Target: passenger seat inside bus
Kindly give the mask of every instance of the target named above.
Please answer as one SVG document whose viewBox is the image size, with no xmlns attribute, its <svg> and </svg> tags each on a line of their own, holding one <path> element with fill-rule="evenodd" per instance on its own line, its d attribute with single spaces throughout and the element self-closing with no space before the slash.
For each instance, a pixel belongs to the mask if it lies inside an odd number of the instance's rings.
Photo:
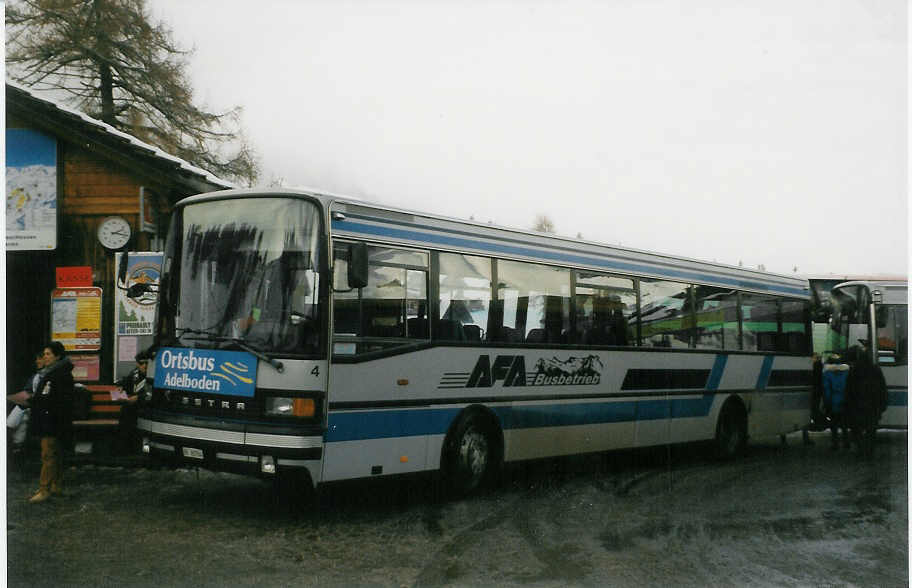
<svg viewBox="0 0 912 588">
<path fill-rule="evenodd" d="M 428 318 L 411 318 L 407 320 L 407 330 L 409 338 L 413 338 L 428 339 Z"/>
<path fill-rule="evenodd" d="M 462 326 L 463 331 L 466 341 L 481 341 L 481 329 L 478 325 L 472 324 L 467 324 Z"/>
<path fill-rule="evenodd" d="M 445 319 L 440 319 L 435 323 L 434 338 L 438 340 L 451 341 L 462 341 L 466 340 L 464 331 L 461 324 L 458 321 Z"/>
</svg>

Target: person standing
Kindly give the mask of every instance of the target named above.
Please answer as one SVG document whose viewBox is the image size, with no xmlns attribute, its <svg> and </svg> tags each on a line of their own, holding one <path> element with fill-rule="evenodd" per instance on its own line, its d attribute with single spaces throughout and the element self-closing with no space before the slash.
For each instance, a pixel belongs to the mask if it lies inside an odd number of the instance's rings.
<svg viewBox="0 0 912 588">
<path fill-rule="evenodd" d="M 814 443 L 810 438 L 809 431 L 820 431 L 825 429 L 825 418 L 821 410 L 821 406 L 823 393 L 822 384 L 822 376 L 823 366 L 820 355 L 817 353 L 812 354 L 812 380 L 811 413 L 810 422 L 802 429 L 803 437 L 803 441 L 805 445 L 813 445 Z"/>
<path fill-rule="evenodd" d="M 25 442 L 31 410 L 30 405 L 30 399 L 36 393 L 38 384 L 43 374 L 44 362 L 43 350 L 36 353 L 34 360 L 36 371 L 28 380 L 20 392 L 7 396 L 7 400 L 15 404 L 13 411 L 8 417 L 7 425 L 11 430 L 11 449 L 14 455 L 22 452 Z"/>
<path fill-rule="evenodd" d="M 73 403 L 74 383 L 72 375 L 73 365 L 67 356 L 64 346 L 55 340 L 45 347 L 43 354 L 45 366 L 44 372 L 37 385 L 37 390 L 31 400 L 32 410 L 32 420 L 35 432 L 41 439 L 41 459 L 42 463 L 39 489 L 29 500 L 30 504 L 44 502 L 53 494 L 61 494 L 63 480 L 62 447 L 69 439 Z"/>
<path fill-rule="evenodd" d="M 846 384 L 850 368 L 847 364 L 841 363 L 840 357 L 835 354 L 828 358 L 827 362 L 822 371 L 823 396 L 825 408 L 830 418 L 830 424 L 832 435 L 832 450 L 838 450 L 840 442 L 840 428 L 842 431 L 842 441 L 844 448 L 849 449 L 849 441 L 848 428 L 845 419 L 846 391 Z"/>
<path fill-rule="evenodd" d="M 121 407 L 119 421 L 120 449 L 126 453 L 132 453 L 138 449 L 138 440 L 136 432 L 138 404 L 142 403 L 142 396 L 145 391 L 146 378 L 149 356 L 146 352 L 140 352 L 135 356 L 136 366 L 128 375 L 121 380 L 120 386 L 127 397 L 127 402 Z"/>
<path fill-rule="evenodd" d="M 850 374 L 847 383 L 847 423 L 851 426 L 852 436 L 862 456 L 869 457 L 873 454 L 877 428 L 880 417 L 887 405 L 887 392 L 885 379 L 880 368 L 872 362 L 867 350 L 859 348 L 853 351 Z"/>
</svg>

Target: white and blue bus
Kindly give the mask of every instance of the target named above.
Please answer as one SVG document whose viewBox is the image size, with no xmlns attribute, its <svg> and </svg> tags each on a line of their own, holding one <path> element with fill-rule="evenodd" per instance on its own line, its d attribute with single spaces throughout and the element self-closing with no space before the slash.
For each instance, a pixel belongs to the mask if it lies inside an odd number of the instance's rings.
<svg viewBox="0 0 912 588">
<path fill-rule="evenodd" d="M 830 290 L 829 318 L 826 336 L 819 344 L 815 342 L 822 354 L 837 353 L 843 356 L 849 355 L 853 347 L 868 355 L 868 359 L 881 369 L 887 388 L 887 407 L 880 417 L 879 426 L 883 428 L 907 428 L 908 362 L 908 283 L 903 280 L 853 280 L 836 285 Z"/>
<path fill-rule="evenodd" d="M 175 205 L 164 257 L 151 384 L 139 417 L 145 452 L 202 467 L 264 475 L 307 472 L 312 483 L 439 470 L 453 489 L 467 494 L 491 479 L 505 462 L 703 440 L 714 441 L 724 457 L 739 454 L 749 438 L 775 438 L 808 425 L 812 379 L 809 283 L 803 279 L 412 212 L 314 192 L 233 190 L 190 197 Z"/>
</svg>

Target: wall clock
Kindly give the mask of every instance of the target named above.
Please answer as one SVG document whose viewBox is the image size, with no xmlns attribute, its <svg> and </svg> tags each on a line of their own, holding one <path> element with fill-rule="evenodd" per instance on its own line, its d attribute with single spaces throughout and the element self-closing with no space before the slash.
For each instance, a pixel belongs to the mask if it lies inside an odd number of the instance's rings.
<svg viewBox="0 0 912 588">
<path fill-rule="evenodd" d="M 98 227 L 97 236 L 99 241 L 106 249 L 116 250 L 121 248 L 127 244 L 131 235 L 131 228 L 129 222 L 122 217 L 116 216 L 105 218 Z"/>
</svg>

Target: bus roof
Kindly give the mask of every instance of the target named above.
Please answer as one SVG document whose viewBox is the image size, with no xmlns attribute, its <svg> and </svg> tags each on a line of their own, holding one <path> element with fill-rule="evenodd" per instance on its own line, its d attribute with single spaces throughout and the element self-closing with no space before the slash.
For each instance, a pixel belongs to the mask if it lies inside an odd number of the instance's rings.
<svg viewBox="0 0 912 588">
<path fill-rule="evenodd" d="M 282 189 L 241 189 L 206 193 L 181 200 L 176 206 L 217 199 L 276 196 L 293 197 L 310 197 L 321 201 L 328 211 L 342 213 L 343 217 L 332 219 L 332 231 L 335 236 L 368 239 L 393 245 L 408 245 L 469 254 L 474 254 L 632 275 L 638 277 L 690 282 L 762 293 L 782 295 L 805 299 L 811 298 L 808 283 L 804 277 L 779 274 L 624 247 L 604 244 L 525 230 L 407 210 L 314 190 Z"/>
<path fill-rule="evenodd" d="M 885 274 L 834 274 L 806 274 L 803 276 L 812 282 L 819 281 L 827 281 L 841 283 L 851 281 L 884 282 L 906 282 L 907 278 L 905 276 Z"/>
</svg>

